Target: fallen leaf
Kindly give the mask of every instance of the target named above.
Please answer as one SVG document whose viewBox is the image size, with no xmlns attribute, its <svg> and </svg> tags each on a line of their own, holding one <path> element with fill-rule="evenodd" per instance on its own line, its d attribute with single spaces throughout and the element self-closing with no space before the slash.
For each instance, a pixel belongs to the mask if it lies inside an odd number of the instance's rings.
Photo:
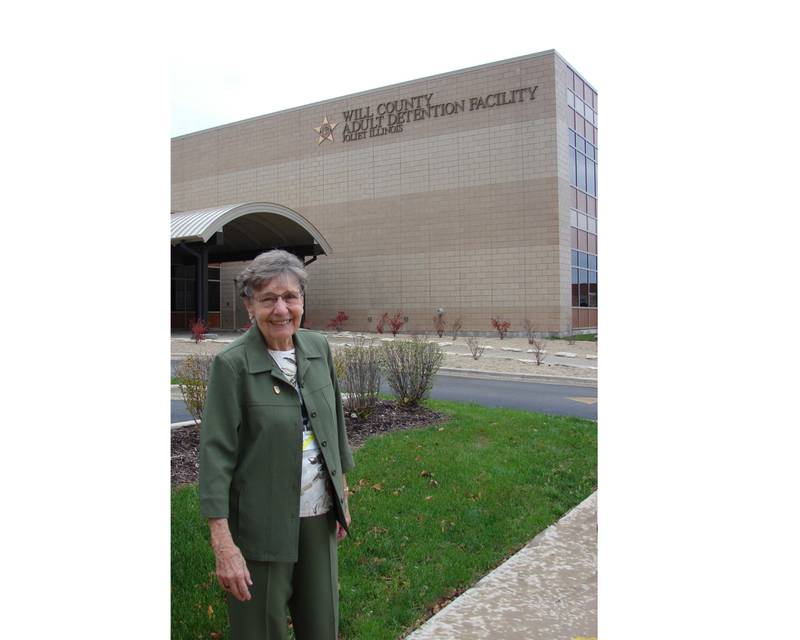
<svg viewBox="0 0 800 640">
<path fill-rule="evenodd" d="M 208 605 L 208 615 L 210 619 L 213 616 L 214 612 L 214 611 L 211 605 Z"/>
<path fill-rule="evenodd" d="M 438 481 L 434 479 L 431 479 L 429 483 L 431 486 L 438 487 L 439 485 Z"/>
<path fill-rule="evenodd" d="M 378 483 L 373 485 L 372 484 L 372 489 L 376 491 L 381 491 L 382 489 L 382 483 Z"/>
<path fill-rule="evenodd" d="M 429 471 L 425 470 L 424 470 L 419 473 L 420 477 L 429 477 L 432 475 Z"/>
<path fill-rule="evenodd" d="M 433 496 L 431 495 L 429 495 L 424 498 L 426 500 L 431 500 Z"/>
<path fill-rule="evenodd" d="M 441 427 L 437 430 L 440 432 L 444 431 L 444 427 Z"/>
<path fill-rule="evenodd" d="M 210 631 L 210 637 L 215 640 L 223 637 L 222 636 L 220 633 L 212 631 L 211 633 Z"/>
</svg>

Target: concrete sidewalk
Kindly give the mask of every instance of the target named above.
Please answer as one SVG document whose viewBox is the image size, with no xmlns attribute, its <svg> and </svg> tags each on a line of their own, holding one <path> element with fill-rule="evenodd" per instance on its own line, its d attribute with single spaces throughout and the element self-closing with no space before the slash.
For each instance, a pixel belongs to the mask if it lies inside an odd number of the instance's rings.
<svg viewBox="0 0 800 640">
<path fill-rule="evenodd" d="M 512 640 L 595 640 L 597 635 L 597 495 L 596 491 L 556 523 L 539 534 L 521 550 L 431 618 L 420 628 L 408 636 L 406 640 L 471 640 L 475 639 Z"/>
</svg>

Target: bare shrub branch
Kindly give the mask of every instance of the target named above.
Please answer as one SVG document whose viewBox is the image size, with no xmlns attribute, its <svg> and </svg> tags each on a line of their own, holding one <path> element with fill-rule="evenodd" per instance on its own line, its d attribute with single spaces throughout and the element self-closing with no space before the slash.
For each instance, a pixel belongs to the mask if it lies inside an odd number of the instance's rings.
<svg viewBox="0 0 800 640">
<path fill-rule="evenodd" d="M 207 354 L 191 354 L 178 365 L 175 375 L 186 407 L 196 424 L 200 423 L 204 407 L 211 364 L 214 356 Z"/>
<path fill-rule="evenodd" d="M 457 339 L 459 331 L 460 331 L 463 325 L 462 321 L 459 316 L 456 320 L 454 320 L 451 326 L 452 336 L 452 340 L 454 341 Z"/>
<path fill-rule="evenodd" d="M 470 336 L 466 338 L 467 345 L 472 355 L 473 359 L 478 360 L 483 354 L 485 349 L 485 345 L 480 345 L 477 337 Z"/>
<path fill-rule="evenodd" d="M 334 357 L 334 366 L 343 392 L 343 404 L 345 409 L 349 414 L 356 413 L 361 417 L 365 417 L 373 411 L 377 403 L 381 376 L 379 350 L 373 346 L 373 341 L 357 335 L 353 345 L 345 345 L 339 349 Z"/>
<path fill-rule="evenodd" d="M 384 343 L 380 346 L 382 367 L 388 383 L 397 396 L 400 403 L 406 406 L 416 406 L 431 389 L 434 377 L 444 360 L 444 354 L 441 348 L 435 342 L 428 342 L 419 336 L 415 336 L 410 340 Z"/>
</svg>

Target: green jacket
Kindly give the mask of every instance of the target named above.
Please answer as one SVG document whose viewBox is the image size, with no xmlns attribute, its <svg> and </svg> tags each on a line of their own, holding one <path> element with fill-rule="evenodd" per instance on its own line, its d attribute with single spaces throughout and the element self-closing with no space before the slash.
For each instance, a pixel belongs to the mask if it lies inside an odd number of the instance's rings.
<svg viewBox="0 0 800 640">
<path fill-rule="evenodd" d="M 264 340 L 256 325 L 220 353 L 213 360 L 200 431 L 199 472 L 200 511 L 203 518 L 227 518 L 234 541 L 248 560 L 296 562 L 298 554 L 299 504 L 302 447 L 301 438 L 302 419 L 298 395 L 269 354 Z M 337 519 L 345 527 L 343 507 L 345 499 L 342 476 L 354 466 L 346 434 L 343 409 L 329 345 L 324 336 L 300 328 L 294 336 L 299 382 L 312 428 L 320 446 L 335 494 L 333 500 Z"/>
</svg>

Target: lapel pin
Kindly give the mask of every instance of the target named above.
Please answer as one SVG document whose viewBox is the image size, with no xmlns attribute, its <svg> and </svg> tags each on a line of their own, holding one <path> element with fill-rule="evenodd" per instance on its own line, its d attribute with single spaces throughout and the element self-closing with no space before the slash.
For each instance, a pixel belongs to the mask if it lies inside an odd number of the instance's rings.
<svg viewBox="0 0 800 640">
<path fill-rule="evenodd" d="M 280 393 L 280 389 L 279 389 L 278 385 L 274 385 L 273 388 L 275 394 L 279 394 Z"/>
</svg>

